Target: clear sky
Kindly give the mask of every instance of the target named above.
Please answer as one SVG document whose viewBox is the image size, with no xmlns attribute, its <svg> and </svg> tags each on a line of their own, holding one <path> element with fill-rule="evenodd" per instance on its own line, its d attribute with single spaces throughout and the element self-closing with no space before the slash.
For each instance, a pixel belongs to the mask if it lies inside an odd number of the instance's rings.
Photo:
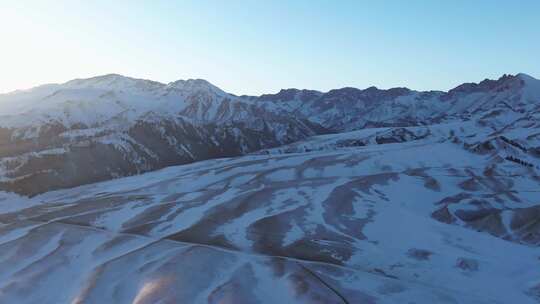
<svg viewBox="0 0 540 304">
<path fill-rule="evenodd" d="M 503 74 L 523 72 L 540 79 L 540 0 L 458 0 L 332 1 L 328 0 L 252 1 L 223 0 L 219 1 L 55 0 L 0 0 L 0 93 L 25 88 L 40 84 L 113 73 L 165 82 L 190 78 L 203 78 L 234 94 L 255 94 L 268 93 L 291 87 L 325 90 L 347 86 L 363 88 L 373 85 L 383 88 L 404 86 L 420 90 L 437 89 L 446 90 L 460 83 L 498 77 Z"/>
</svg>

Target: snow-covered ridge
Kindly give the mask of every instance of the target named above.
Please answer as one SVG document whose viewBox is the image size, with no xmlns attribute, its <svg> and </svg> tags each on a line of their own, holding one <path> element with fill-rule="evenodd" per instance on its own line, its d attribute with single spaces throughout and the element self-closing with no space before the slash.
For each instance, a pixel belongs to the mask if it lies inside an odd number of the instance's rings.
<svg viewBox="0 0 540 304">
<path fill-rule="evenodd" d="M 479 83 L 469 83 L 461 85 L 447 92 L 422 92 L 412 91 L 406 88 L 395 88 L 383 90 L 372 87 L 363 90 L 352 88 L 335 89 L 325 93 L 309 90 L 286 89 L 276 94 L 266 94 L 259 97 L 235 96 L 227 93 L 207 81 L 200 79 L 181 80 L 165 84 L 149 80 L 132 78 L 113 74 L 84 79 L 76 79 L 63 84 L 46 85 L 29 90 L 0 95 L 0 127 L 6 128 L 35 126 L 53 121 L 58 121 L 68 126 L 81 123 L 89 126 L 105 122 L 115 117 L 129 113 L 128 120 L 135 120 L 149 112 L 178 115 L 188 107 L 200 107 L 198 111 L 188 110 L 185 118 L 209 120 L 216 119 L 221 103 L 225 100 L 233 102 L 235 108 L 241 109 L 250 106 L 255 106 L 271 112 L 290 112 L 328 127 L 351 130 L 378 122 L 399 123 L 408 120 L 424 120 L 440 116 L 446 113 L 458 114 L 480 108 L 484 109 L 499 103 L 503 100 L 511 106 L 516 106 L 538 101 L 540 97 L 540 81 L 526 74 L 506 75 L 497 80 L 485 80 Z M 193 106 L 195 98 L 198 103 Z"/>
<path fill-rule="evenodd" d="M 204 95 L 208 104 L 214 103 L 213 108 L 218 108 L 220 102 L 224 99 L 235 99 L 232 95 L 228 94 L 204 80 L 193 79 L 165 84 L 149 80 L 137 79 L 114 74 L 84 79 L 76 79 L 63 84 L 45 86 L 25 91 L 21 91 L 9 94 L 0 95 L 0 127 L 9 128 L 16 128 L 43 125 L 52 121 L 59 122 L 68 127 L 78 124 L 89 126 L 106 123 L 110 120 L 120 117 L 124 117 L 130 121 L 135 121 L 150 112 L 177 115 L 189 105 L 190 98 L 195 95 Z"/>
</svg>

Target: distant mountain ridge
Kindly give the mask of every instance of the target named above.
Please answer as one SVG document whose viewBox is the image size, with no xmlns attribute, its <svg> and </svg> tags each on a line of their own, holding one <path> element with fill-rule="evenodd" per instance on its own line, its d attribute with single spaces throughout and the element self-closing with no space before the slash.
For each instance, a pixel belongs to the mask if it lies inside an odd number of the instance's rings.
<svg viewBox="0 0 540 304">
<path fill-rule="evenodd" d="M 149 171 L 168 166 L 212 158 L 236 156 L 303 140 L 314 135 L 343 132 L 376 127 L 407 127 L 476 119 L 497 128 L 508 128 L 510 123 L 518 121 L 534 124 L 540 103 L 540 81 L 525 74 L 505 75 L 498 79 L 463 84 L 447 92 L 436 91 L 420 92 L 404 88 L 380 89 L 372 87 L 366 89 L 344 88 L 322 92 L 311 90 L 286 89 L 277 93 L 258 96 L 237 96 L 226 92 L 202 79 L 181 80 L 165 84 L 149 80 L 131 78 L 115 74 L 37 87 L 33 89 L 0 95 L 0 189 L 29 195 Z"/>
</svg>

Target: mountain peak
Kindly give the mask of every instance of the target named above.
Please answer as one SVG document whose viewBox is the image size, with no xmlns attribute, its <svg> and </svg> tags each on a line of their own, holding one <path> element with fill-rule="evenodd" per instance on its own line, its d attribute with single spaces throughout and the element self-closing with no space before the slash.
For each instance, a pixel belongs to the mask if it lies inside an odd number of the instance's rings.
<svg viewBox="0 0 540 304">
<path fill-rule="evenodd" d="M 504 74 L 496 80 L 488 79 L 487 78 L 478 83 L 464 83 L 448 91 L 449 94 L 461 93 L 465 93 L 493 91 L 499 92 L 508 90 L 513 89 L 517 89 L 521 88 L 528 82 L 538 81 L 531 76 L 521 73 L 516 75 Z"/>
<path fill-rule="evenodd" d="M 65 85 L 72 88 L 82 88 L 89 87 L 107 89 L 127 89 L 135 87 L 142 89 L 151 89 L 163 86 L 163 84 L 155 81 L 143 79 L 134 78 L 125 76 L 118 74 L 107 74 L 88 78 L 75 79 L 67 82 L 66 81 Z"/>
<path fill-rule="evenodd" d="M 176 89 L 183 91 L 209 91 L 217 95 L 227 95 L 227 93 L 222 90 L 208 81 L 203 79 L 188 79 L 186 80 L 178 80 L 167 84 L 167 86 Z"/>
<path fill-rule="evenodd" d="M 318 91 L 314 90 L 301 89 L 291 88 L 286 89 L 281 89 L 278 93 L 274 94 L 264 94 L 258 97 L 260 100 L 267 101 L 286 101 L 299 100 L 304 102 L 307 101 L 312 100 L 322 95 L 322 93 Z"/>
<path fill-rule="evenodd" d="M 88 83 L 108 82 L 121 80 L 124 79 L 130 79 L 134 80 L 134 78 L 129 77 L 118 74 L 112 73 L 108 74 L 107 74 L 95 76 L 87 78 L 79 78 L 68 81 L 67 84 Z"/>
<path fill-rule="evenodd" d="M 523 81 L 527 84 L 533 84 L 536 86 L 540 85 L 540 80 L 533 77 L 527 74 L 523 73 L 519 73 L 515 76 L 518 78 Z"/>
</svg>

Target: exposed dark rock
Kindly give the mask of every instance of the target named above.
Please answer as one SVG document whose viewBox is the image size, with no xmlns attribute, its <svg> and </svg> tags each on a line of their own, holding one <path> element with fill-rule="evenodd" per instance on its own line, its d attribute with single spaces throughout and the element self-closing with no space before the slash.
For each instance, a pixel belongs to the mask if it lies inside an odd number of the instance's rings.
<svg viewBox="0 0 540 304">
<path fill-rule="evenodd" d="M 434 253 L 428 250 L 413 248 L 412 248 L 408 250 L 407 255 L 411 258 L 422 261 L 429 260 L 430 256 Z"/>
<path fill-rule="evenodd" d="M 479 268 L 479 264 L 477 260 L 469 258 L 468 258 L 461 257 L 456 260 L 456 267 L 465 271 L 469 271 L 471 272 L 475 271 L 478 271 Z"/>
</svg>

